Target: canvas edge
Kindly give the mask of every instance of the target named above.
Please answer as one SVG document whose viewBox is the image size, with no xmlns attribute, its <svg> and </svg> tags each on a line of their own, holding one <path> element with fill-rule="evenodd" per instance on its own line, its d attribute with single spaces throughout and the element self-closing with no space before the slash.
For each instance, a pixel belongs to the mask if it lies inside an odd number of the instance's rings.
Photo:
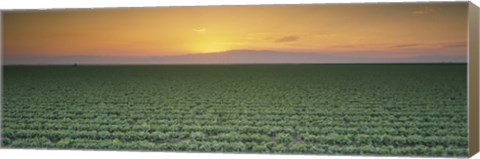
<svg viewBox="0 0 480 159">
<path fill-rule="evenodd" d="M 159 5 L 152 5 L 138 6 L 134 5 L 130 6 L 122 6 L 124 5 L 114 6 L 109 5 L 103 6 L 102 5 L 96 6 L 90 6 L 73 7 L 69 6 L 63 7 L 37 8 L 16 8 L 0 9 L 2 11 L 5 13 L 25 12 L 50 11 L 66 11 L 64 10 L 73 11 L 101 10 L 124 9 L 145 9 L 168 8 L 178 8 L 201 7 L 236 7 L 259 6 L 288 6 L 319 5 L 358 5 L 381 4 L 421 4 L 444 3 L 465 3 L 469 4 L 470 0 L 429 0 L 407 1 L 385 1 L 379 0 L 377 1 L 349 1 L 345 2 L 339 1 L 335 1 L 313 2 L 309 3 L 300 1 L 295 3 L 294 2 L 290 3 L 285 2 L 255 3 L 246 4 L 244 3 L 236 4 L 238 3 L 229 3 L 225 1 L 225 3 L 211 3 L 202 4 L 204 3 L 194 4 L 181 4 Z"/>
<path fill-rule="evenodd" d="M 2 116 L 3 96 L 3 48 L 4 50 L 3 45 L 3 10 L 0 10 L 0 150 L 3 146 L 3 142 L 1 132 L 3 132 L 2 126 L 3 120 Z"/>
<path fill-rule="evenodd" d="M 468 5 L 468 44 L 468 82 L 468 134 L 469 148 L 468 152 L 470 157 L 477 155 L 480 150 L 480 120 L 479 116 L 480 112 L 479 107 L 479 56 L 479 7 L 470 1 Z M 2 121 L 2 98 L 3 91 L 2 87 L 3 83 L 3 19 L 3 13 L 11 11 L 34 11 L 39 9 L 0 9 L 0 81 L 0 121 Z M 95 9 L 123 9 L 148 8 L 150 7 L 106 7 L 102 8 L 92 8 Z M 47 10 L 84 10 L 90 8 L 51 8 Z M 188 6 L 153 6 L 149 8 L 165 7 L 190 7 Z M 243 6 L 241 5 L 206 5 L 206 7 L 217 6 Z M 3 146 L 2 139 L 2 135 L 0 135 L 0 150 Z M 434 3 L 437 1 L 427 2 L 429 1 L 418 2 L 419 3 Z M 0 122 L 0 132 L 2 132 L 2 122 Z M 406 156 L 392 156 L 395 157 L 408 157 Z M 270 5 L 268 4 L 256 4 L 259 5 Z M 294 4 L 282 4 L 285 5 L 296 5 Z M 441 0 L 436 3 L 443 3 Z M 452 1 L 455 2 L 465 2 L 463 1 Z M 331 4 L 329 3 L 318 3 L 321 4 Z M 401 3 L 410 3 L 408 2 L 398 2 Z M 385 2 L 389 4 L 393 2 Z M 295 4 L 299 6 L 303 4 Z M 30 149 L 34 151 L 38 149 Z M 409 2 L 412 3 L 418 3 L 416 2 Z M 349 4 L 355 4 L 354 2 Z M 244 6 L 250 6 L 249 4 Z M 478 135 L 471 135 L 476 134 Z"/>
<path fill-rule="evenodd" d="M 479 11 L 478 7 L 473 3 L 469 1 L 468 12 L 468 77 L 468 125 L 469 157 L 473 156 L 479 152 L 479 117 Z"/>
</svg>

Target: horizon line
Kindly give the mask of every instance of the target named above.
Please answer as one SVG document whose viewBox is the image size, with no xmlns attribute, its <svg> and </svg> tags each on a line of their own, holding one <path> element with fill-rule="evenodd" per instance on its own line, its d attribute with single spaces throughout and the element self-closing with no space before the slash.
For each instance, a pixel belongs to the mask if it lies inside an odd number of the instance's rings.
<svg viewBox="0 0 480 159">
<path fill-rule="evenodd" d="M 468 62 L 411 62 L 413 63 L 407 62 L 391 62 L 393 63 L 380 62 L 366 63 L 368 62 L 363 63 L 359 62 L 361 63 L 218 63 L 206 64 L 202 63 L 194 64 L 180 64 L 182 63 L 174 64 L 77 64 L 79 63 L 73 64 L 2 64 L 2 66 L 70 66 L 74 67 L 81 66 L 166 66 L 183 65 L 181 66 L 190 65 L 434 65 L 438 64 L 449 65 L 455 65 L 468 64 Z"/>
</svg>

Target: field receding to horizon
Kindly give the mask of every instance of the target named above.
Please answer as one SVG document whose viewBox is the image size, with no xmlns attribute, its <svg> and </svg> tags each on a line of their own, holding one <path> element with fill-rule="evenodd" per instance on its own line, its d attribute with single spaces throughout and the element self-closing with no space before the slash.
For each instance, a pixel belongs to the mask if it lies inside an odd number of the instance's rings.
<svg viewBox="0 0 480 159">
<path fill-rule="evenodd" d="M 115 66 L 3 66 L 2 133 L 2 146 L 8 148 L 87 149 L 214 152 L 327 154 L 435 156 L 467 156 L 468 139 L 467 110 L 467 64 L 320 64 L 289 65 L 273 64 L 269 65 L 183 65 Z"/>
</svg>

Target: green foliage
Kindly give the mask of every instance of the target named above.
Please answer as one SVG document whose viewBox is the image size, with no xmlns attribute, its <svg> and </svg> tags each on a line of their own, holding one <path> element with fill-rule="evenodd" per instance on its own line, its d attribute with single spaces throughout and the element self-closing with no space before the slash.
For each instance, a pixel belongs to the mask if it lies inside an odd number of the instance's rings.
<svg viewBox="0 0 480 159">
<path fill-rule="evenodd" d="M 264 152 L 268 152 L 269 149 L 268 149 L 267 145 L 263 144 L 258 144 L 254 146 L 253 149 L 254 152 L 261 152 L 259 153 Z"/>
<path fill-rule="evenodd" d="M 114 139 L 112 142 L 113 145 L 117 146 L 122 144 L 121 140 L 117 139 Z"/>
<path fill-rule="evenodd" d="M 55 66 L 4 66 L 2 110 L 2 146 L 17 148 L 119 149 L 125 150 L 166 151 L 238 152 L 281 153 L 401 155 L 430 156 L 466 156 L 468 146 L 466 65 L 443 64 L 419 65 L 366 65 L 249 65 L 155 66 L 91 66 L 77 67 Z"/>
<path fill-rule="evenodd" d="M 276 141 L 277 139 L 277 142 L 288 144 L 289 143 L 293 140 L 292 139 L 290 135 L 291 134 L 285 133 L 278 133 L 280 134 L 276 134 L 275 139 Z"/>
<path fill-rule="evenodd" d="M 288 147 L 288 151 L 294 153 L 304 153 L 308 152 L 308 146 L 305 144 L 293 144 Z"/>
<path fill-rule="evenodd" d="M 286 151 L 287 149 L 287 147 L 282 144 L 276 144 L 274 147 L 273 145 L 272 152 L 278 153 L 282 153 Z"/>
<path fill-rule="evenodd" d="M 2 145 L 10 145 L 11 144 L 11 140 L 8 138 L 2 138 Z"/>
<path fill-rule="evenodd" d="M 63 148 L 67 147 L 70 143 L 70 139 L 69 138 L 66 138 L 62 139 L 57 142 L 57 146 L 61 148 Z"/>
<path fill-rule="evenodd" d="M 190 138 L 191 136 L 191 140 L 196 140 L 201 141 L 205 139 L 206 135 L 204 133 L 200 132 L 193 132 L 195 133 L 191 133 Z"/>
</svg>

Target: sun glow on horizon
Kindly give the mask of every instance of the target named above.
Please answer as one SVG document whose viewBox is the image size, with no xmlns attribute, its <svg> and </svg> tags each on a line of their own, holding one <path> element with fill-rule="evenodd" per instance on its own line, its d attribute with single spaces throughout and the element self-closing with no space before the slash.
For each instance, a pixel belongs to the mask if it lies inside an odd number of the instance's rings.
<svg viewBox="0 0 480 159">
<path fill-rule="evenodd" d="M 231 49 L 225 42 L 231 41 L 232 40 L 227 38 L 229 37 L 224 35 L 226 34 L 216 33 L 213 31 L 207 32 L 208 30 L 207 28 L 203 27 L 194 29 L 193 30 L 197 35 L 192 37 L 191 45 L 188 51 L 192 53 L 206 54 L 211 53 L 222 52 L 227 51 Z"/>
<path fill-rule="evenodd" d="M 223 6 L 111 9 L 79 10 L 23 11 L 4 12 L 4 50 L 5 56 L 146 56 L 170 56 L 190 54 L 201 54 L 223 52 L 233 50 L 274 50 L 280 52 L 297 52 L 328 53 L 342 55 L 395 57 L 443 55 L 448 56 L 466 56 L 467 24 L 467 3 L 416 3 L 412 4 L 373 4 L 351 5 L 301 5 L 257 6 Z"/>
</svg>

